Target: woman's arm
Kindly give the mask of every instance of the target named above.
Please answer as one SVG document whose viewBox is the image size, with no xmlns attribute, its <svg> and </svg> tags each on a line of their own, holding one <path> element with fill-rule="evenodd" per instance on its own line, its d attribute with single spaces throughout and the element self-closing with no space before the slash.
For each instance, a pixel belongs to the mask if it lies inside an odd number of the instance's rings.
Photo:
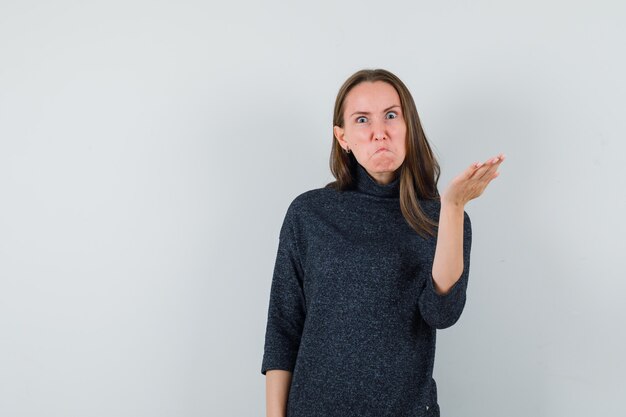
<svg viewBox="0 0 626 417">
<path fill-rule="evenodd" d="M 303 286 L 304 278 L 298 242 L 297 224 L 298 200 L 294 199 L 287 211 L 279 235 L 279 242 L 270 292 L 264 350 L 261 371 L 266 377 L 266 408 L 268 417 L 285 417 L 288 395 L 291 385 L 292 375 L 295 368 L 304 324 L 306 316 L 306 304 Z"/>
<path fill-rule="evenodd" d="M 288 395 L 292 377 L 292 372 L 283 370 L 266 370 L 266 409 L 267 417 L 286 417 L 286 408 Z"/>
<path fill-rule="evenodd" d="M 454 178 L 441 197 L 441 201 L 437 241 L 433 263 L 426 285 L 419 298 L 419 308 L 423 318 L 427 324 L 437 329 L 444 329 L 450 327 L 459 319 L 464 307 L 469 276 L 470 256 L 472 241 L 472 226 L 469 216 L 464 210 L 465 205 L 471 200 L 481 195 L 488 183 L 494 178 L 498 176 L 497 168 L 504 159 L 504 154 L 483 164 L 473 164 L 458 176 Z"/>
<path fill-rule="evenodd" d="M 459 279 L 464 269 L 463 258 L 463 236 L 464 206 L 471 200 L 481 195 L 491 180 L 498 176 L 497 168 L 504 161 L 504 154 L 500 155 L 485 162 L 473 164 L 458 176 L 454 178 L 442 196 L 437 243 L 432 273 L 436 292 L 444 296 Z"/>
<path fill-rule="evenodd" d="M 439 220 L 439 226 L 435 254 L 433 263 L 432 274 L 435 289 L 438 294 L 443 295 L 447 294 L 452 287 L 460 278 L 464 268 L 463 255 L 463 233 L 464 211 L 463 205 L 458 205 L 442 201 Z"/>
</svg>

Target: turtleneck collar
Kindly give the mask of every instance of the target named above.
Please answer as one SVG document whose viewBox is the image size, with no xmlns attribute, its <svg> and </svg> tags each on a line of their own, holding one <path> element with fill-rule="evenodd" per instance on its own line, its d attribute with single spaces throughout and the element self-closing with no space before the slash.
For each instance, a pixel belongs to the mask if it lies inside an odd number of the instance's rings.
<svg viewBox="0 0 626 417">
<path fill-rule="evenodd" d="M 356 165 L 356 175 L 355 182 L 356 190 L 362 193 L 374 196 L 389 198 L 399 198 L 399 189 L 400 177 L 398 174 L 393 181 L 386 185 L 382 185 L 377 183 L 374 178 L 371 177 L 364 167 L 357 162 Z"/>
</svg>

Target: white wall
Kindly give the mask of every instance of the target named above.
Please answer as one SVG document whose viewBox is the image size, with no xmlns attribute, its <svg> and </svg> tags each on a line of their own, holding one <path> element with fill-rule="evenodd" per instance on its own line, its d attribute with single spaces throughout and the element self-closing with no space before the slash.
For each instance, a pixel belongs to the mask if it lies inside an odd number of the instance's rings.
<svg viewBox="0 0 626 417">
<path fill-rule="evenodd" d="M 328 166 L 333 101 L 341 82 L 359 68 L 383 67 L 399 75 L 412 90 L 427 134 L 443 168 L 439 189 L 470 163 L 504 152 L 508 157 L 485 194 L 465 207 L 473 221 L 473 251 L 467 307 L 456 326 L 439 332 L 435 374 L 444 416 L 615 416 L 624 413 L 626 286 L 622 270 L 626 211 L 624 145 L 626 7 L 622 1 L 500 1 L 321 2 L 3 1 L 0 11 L 0 416 L 262 416 L 265 411 L 265 378 L 260 372 L 268 299 L 279 230 L 287 205 L 297 194 L 332 181 Z"/>
</svg>

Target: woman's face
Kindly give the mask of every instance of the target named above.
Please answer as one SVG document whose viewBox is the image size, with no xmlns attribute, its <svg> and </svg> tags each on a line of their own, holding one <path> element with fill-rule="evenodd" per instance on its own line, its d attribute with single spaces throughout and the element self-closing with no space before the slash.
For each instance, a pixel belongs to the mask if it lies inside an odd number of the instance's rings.
<svg viewBox="0 0 626 417">
<path fill-rule="evenodd" d="M 363 82 L 353 87 L 347 95 L 344 104 L 344 127 L 334 126 L 334 135 L 344 150 L 349 149 L 358 161 L 379 184 L 387 184 L 395 178 L 395 171 L 400 167 L 404 160 L 406 151 L 406 124 L 400 103 L 399 95 L 393 86 L 383 81 Z"/>
</svg>

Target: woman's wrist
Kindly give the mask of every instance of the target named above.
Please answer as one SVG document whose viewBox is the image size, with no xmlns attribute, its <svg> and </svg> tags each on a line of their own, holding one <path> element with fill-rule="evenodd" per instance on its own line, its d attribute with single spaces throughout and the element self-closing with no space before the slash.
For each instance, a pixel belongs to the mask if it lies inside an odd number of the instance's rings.
<svg viewBox="0 0 626 417">
<path fill-rule="evenodd" d="M 441 210 L 456 211 L 464 212 L 465 202 L 457 201 L 453 201 L 449 200 L 444 197 L 444 198 L 441 199 Z"/>
</svg>

